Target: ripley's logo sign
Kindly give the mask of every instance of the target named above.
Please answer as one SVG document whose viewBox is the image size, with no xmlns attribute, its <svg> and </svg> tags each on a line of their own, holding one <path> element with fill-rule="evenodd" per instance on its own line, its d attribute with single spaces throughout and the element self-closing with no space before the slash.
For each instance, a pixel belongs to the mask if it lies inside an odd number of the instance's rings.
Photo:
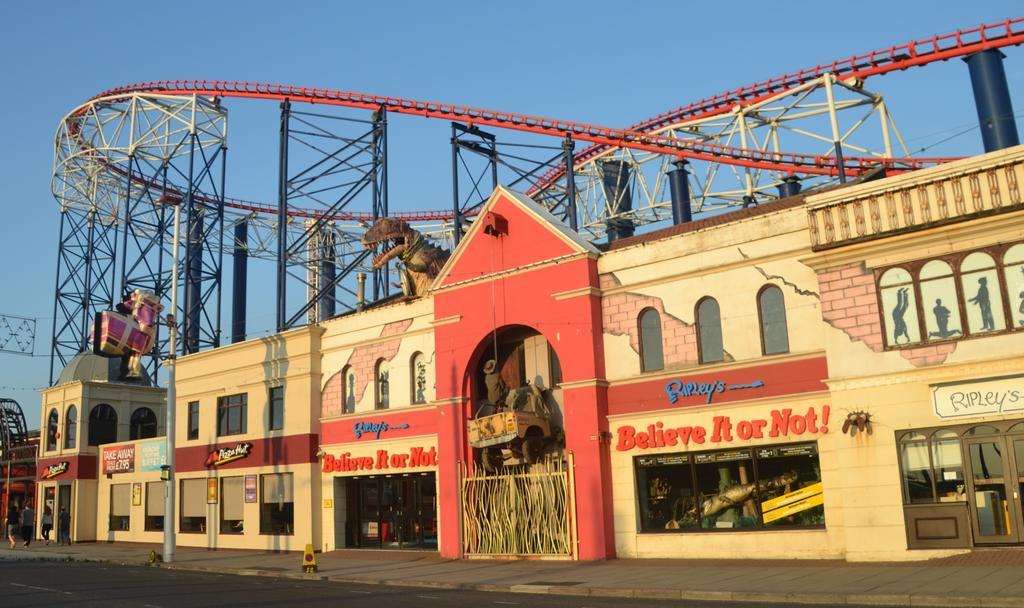
<svg viewBox="0 0 1024 608">
<path fill-rule="evenodd" d="M 68 461 L 62 461 L 48 466 L 44 469 L 42 477 L 44 479 L 51 479 L 60 476 L 69 470 L 70 462 Z"/>
<path fill-rule="evenodd" d="M 706 403 L 710 404 L 715 394 L 731 390 L 758 388 L 764 386 L 764 381 L 756 380 L 748 384 L 738 385 L 731 385 L 721 380 L 706 382 L 686 382 L 682 379 L 669 381 L 664 388 L 670 404 L 675 404 L 681 398 L 702 395 L 706 395 Z"/>
<path fill-rule="evenodd" d="M 240 443 L 233 447 L 216 449 L 211 452 L 203 465 L 208 468 L 221 466 L 227 463 L 248 457 L 254 444 L 246 442 Z"/>
<path fill-rule="evenodd" d="M 407 429 L 411 426 L 407 423 L 399 425 L 390 425 L 386 422 L 373 422 L 359 421 L 354 423 L 353 428 L 355 438 L 358 439 L 364 434 L 375 434 L 375 439 L 380 439 L 381 433 L 393 430 Z"/>
</svg>

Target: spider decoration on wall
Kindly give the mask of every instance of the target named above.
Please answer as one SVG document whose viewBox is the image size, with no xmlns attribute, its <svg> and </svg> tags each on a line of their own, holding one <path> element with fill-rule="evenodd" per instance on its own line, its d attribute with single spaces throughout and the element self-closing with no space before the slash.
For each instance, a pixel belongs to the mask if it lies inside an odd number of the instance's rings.
<svg viewBox="0 0 1024 608">
<path fill-rule="evenodd" d="M 871 414 L 864 411 L 848 412 L 847 417 L 843 424 L 842 428 L 843 434 L 848 433 L 854 438 L 859 432 L 862 433 L 872 434 Z"/>
</svg>

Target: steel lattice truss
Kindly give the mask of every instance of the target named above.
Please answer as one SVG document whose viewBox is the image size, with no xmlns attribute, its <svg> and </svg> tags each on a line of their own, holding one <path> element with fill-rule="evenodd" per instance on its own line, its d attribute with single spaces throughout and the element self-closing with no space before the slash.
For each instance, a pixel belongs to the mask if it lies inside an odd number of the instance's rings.
<svg viewBox="0 0 1024 608">
<path fill-rule="evenodd" d="M 0 314 L 0 352 L 4 352 L 31 356 L 34 351 L 36 327 L 36 319 L 5 314 Z"/>
</svg>

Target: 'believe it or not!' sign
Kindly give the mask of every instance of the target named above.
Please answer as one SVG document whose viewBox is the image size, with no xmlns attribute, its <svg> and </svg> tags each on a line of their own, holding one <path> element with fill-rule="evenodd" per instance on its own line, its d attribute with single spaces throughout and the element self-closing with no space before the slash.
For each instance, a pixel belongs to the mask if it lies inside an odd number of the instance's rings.
<svg viewBox="0 0 1024 608">
<path fill-rule="evenodd" d="M 1018 375 L 933 385 L 933 400 L 935 413 L 938 418 L 945 419 L 975 416 L 994 415 L 1017 412 L 1024 412 L 1024 375 Z"/>
</svg>

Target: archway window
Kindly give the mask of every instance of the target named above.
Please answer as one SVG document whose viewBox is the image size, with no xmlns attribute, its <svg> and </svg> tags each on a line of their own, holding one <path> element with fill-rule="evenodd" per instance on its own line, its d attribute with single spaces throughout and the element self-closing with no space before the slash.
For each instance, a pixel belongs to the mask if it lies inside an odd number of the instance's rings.
<svg viewBox="0 0 1024 608">
<path fill-rule="evenodd" d="M 943 260 L 933 260 L 926 263 L 921 269 L 919 275 L 920 287 L 928 340 L 941 340 L 962 336 L 959 300 L 952 266 Z"/>
<path fill-rule="evenodd" d="M 639 346 L 641 358 L 641 371 L 646 372 L 664 370 L 663 343 L 661 322 L 659 313 L 653 307 L 642 310 L 638 318 L 639 334 Z"/>
<path fill-rule="evenodd" d="M 89 416 L 88 445 L 92 446 L 96 446 L 117 441 L 117 429 L 118 419 L 116 411 L 113 407 L 107 404 L 100 404 L 92 408 Z"/>
<path fill-rule="evenodd" d="M 52 409 L 49 415 L 47 424 L 46 445 L 46 450 L 49 451 L 56 450 L 58 446 L 59 422 L 59 416 L 56 409 Z"/>
<path fill-rule="evenodd" d="M 719 304 L 715 299 L 710 297 L 705 297 L 698 302 L 697 309 L 697 317 L 700 363 L 712 363 L 724 361 L 724 352 Z"/>
<path fill-rule="evenodd" d="M 1011 317 L 1014 327 L 1018 329 L 1024 328 L 1024 244 L 1018 244 L 1009 248 L 1004 255 L 1003 261 L 1005 282 L 1010 301 Z"/>
<path fill-rule="evenodd" d="M 157 436 L 157 418 L 154 412 L 150 409 L 146 407 L 140 407 L 133 412 L 130 421 L 130 440 L 153 438 Z"/>
<path fill-rule="evenodd" d="M 998 276 L 993 258 L 986 253 L 976 252 L 965 257 L 960 266 L 962 287 L 965 299 L 967 323 L 970 333 L 975 334 L 1002 330 L 1006 327 Z"/>
<path fill-rule="evenodd" d="M 77 407 L 74 405 L 70 405 L 67 411 L 65 419 L 65 424 L 64 445 L 65 449 L 74 449 L 77 444 Z"/>
<path fill-rule="evenodd" d="M 375 409 L 388 409 L 390 405 L 390 385 L 389 375 L 390 377 L 389 362 L 385 359 L 380 359 L 375 366 Z"/>
<path fill-rule="evenodd" d="M 355 373 L 352 366 L 348 365 L 343 368 L 342 375 L 343 382 L 342 393 L 343 413 L 355 413 Z"/>
<path fill-rule="evenodd" d="M 410 360 L 410 376 L 411 380 L 410 384 L 411 400 L 411 404 L 421 404 L 426 403 L 427 371 L 427 365 L 424 355 L 420 352 L 415 352 Z"/>
<path fill-rule="evenodd" d="M 789 352 L 788 330 L 784 299 L 781 289 L 774 285 L 767 285 L 761 289 L 758 295 L 758 307 L 763 355 L 771 355 Z"/>
<path fill-rule="evenodd" d="M 921 341 L 917 310 L 918 309 L 912 277 L 909 271 L 901 267 L 896 267 L 888 270 L 882 275 L 879 284 L 883 311 L 882 317 L 886 330 L 886 343 L 893 346 L 916 343 Z"/>
</svg>

